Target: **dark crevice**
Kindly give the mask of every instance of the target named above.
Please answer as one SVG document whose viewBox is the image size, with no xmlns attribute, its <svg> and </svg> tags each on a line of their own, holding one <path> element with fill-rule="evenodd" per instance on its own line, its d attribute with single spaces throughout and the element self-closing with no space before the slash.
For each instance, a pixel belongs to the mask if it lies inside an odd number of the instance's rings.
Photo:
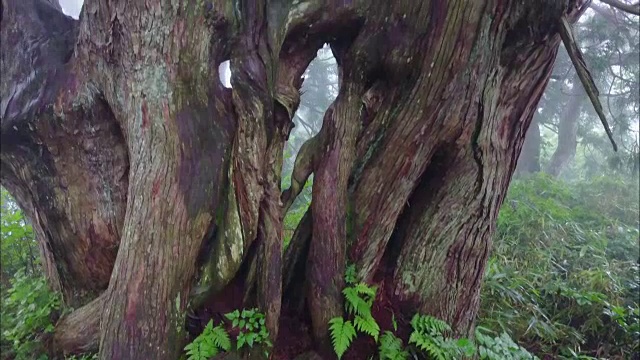
<svg viewBox="0 0 640 360">
<path fill-rule="evenodd" d="M 471 145 L 474 159 L 478 167 L 478 174 L 476 183 L 478 193 L 481 187 L 484 175 L 483 172 L 484 168 L 482 160 L 482 150 L 481 150 L 478 142 L 481 131 L 483 126 L 484 118 L 484 89 L 483 87 L 481 94 L 479 101 L 478 100 L 477 118 L 474 131 L 472 135 L 471 141 Z"/>
<path fill-rule="evenodd" d="M 440 197 L 444 195 L 439 191 L 445 183 L 455 149 L 454 145 L 450 144 L 443 144 L 436 149 L 430 162 L 421 176 L 416 186 L 408 198 L 408 200 L 398 218 L 393 232 L 386 246 L 378 272 L 395 268 L 398 258 L 406 240 L 407 232 L 429 211 L 432 204 L 436 201 L 436 197 Z"/>
</svg>

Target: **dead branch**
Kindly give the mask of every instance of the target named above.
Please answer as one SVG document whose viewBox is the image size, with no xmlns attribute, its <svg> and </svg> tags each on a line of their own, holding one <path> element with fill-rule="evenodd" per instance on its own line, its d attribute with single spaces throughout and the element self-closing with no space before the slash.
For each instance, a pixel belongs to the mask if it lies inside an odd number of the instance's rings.
<svg viewBox="0 0 640 360">
<path fill-rule="evenodd" d="M 566 49 L 580 79 L 582 84 L 592 103 L 596 112 L 597 113 L 612 144 L 614 151 L 617 151 L 617 146 L 615 142 L 599 99 L 599 92 L 591 74 L 586 66 L 581 52 L 576 42 L 571 26 L 566 18 L 563 16 L 561 19 L 560 30 L 560 34 Z"/>
</svg>

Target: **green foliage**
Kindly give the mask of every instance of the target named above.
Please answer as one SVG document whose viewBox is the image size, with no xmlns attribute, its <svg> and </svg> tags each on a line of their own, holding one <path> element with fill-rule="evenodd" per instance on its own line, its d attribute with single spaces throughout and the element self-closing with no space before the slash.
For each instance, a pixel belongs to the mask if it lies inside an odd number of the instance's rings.
<svg viewBox="0 0 640 360">
<path fill-rule="evenodd" d="M 356 269 L 354 264 L 351 264 L 346 267 L 345 272 L 345 281 L 347 285 L 352 285 L 356 284 L 358 280 L 357 278 L 357 274 Z"/>
<path fill-rule="evenodd" d="M 224 315 L 231 323 L 231 327 L 240 330 L 235 340 L 235 347 L 237 351 L 246 348 L 252 349 L 256 347 L 263 349 L 263 353 L 267 358 L 269 355 L 269 349 L 273 346 L 269 338 L 269 334 L 265 324 L 265 316 L 255 308 L 250 309 L 236 310 Z M 230 351 L 233 347 L 232 340 L 222 324 L 214 327 L 211 319 L 202 333 L 189 344 L 185 348 L 188 360 L 207 360 L 221 352 Z"/>
<path fill-rule="evenodd" d="M 337 317 L 330 320 L 330 327 L 329 327 L 332 340 L 333 347 L 335 352 L 339 359 L 341 358 L 352 342 L 356 335 L 356 330 L 350 320 L 344 321 L 344 319 L 340 317 Z"/>
<path fill-rule="evenodd" d="M 640 298 L 638 228 L 638 184 L 618 179 L 600 178 L 585 182 L 568 183 L 555 180 L 543 174 L 526 179 L 514 181 L 500 213 L 493 253 L 486 270 L 479 321 L 481 326 L 509 334 L 515 342 L 535 351 L 540 356 L 547 355 L 554 358 L 605 357 L 616 359 L 626 359 L 639 350 L 638 311 Z"/>
<path fill-rule="evenodd" d="M 52 333 L 54 328 L 53 319 L 60 308 L 61 301 L 58 295 L 50 291 L 44 278 L 39 277 L 35 278 L 28 277 L 20 270 L 11 281 L 11 287 L 6 293 L 2 300 L 1 318 L 0 322 L 3 340 L 10 344 L 10 349 L 6 349 L 13 353 L 16 359 L 26 359 L 41 358 L 45 352 L 42 346 L 42 338 L 47 334 Z"/>
<path fill-rule="evenodd" d="M 475 337 L 478 347 L 479 358 L 482 360 L 538 360 L 538 357 L 531 354 L 524 348 L 515 343 L 505 331 L 499 336 L 494 337 L 486 334 L 491 330 L 481 327 L 477 327 L 475 333 Z"/>
<path fill-rule="evenodd" d="M 452 359 L 457 359 L 463 356 L 472 356 L 475 352 L 475 347 L 469 339 L 459 339 L 457 340 L 445 337 L 445 333 L 451 330 L 450 326 L 446 322 L 428 315 L 415 314 L 411 322 L 413 330 L 409 339 L 409 344 L 415 344 L 417 348 L 425 353 L 429 358 L 441 360 Z"/>
<path fill-rule="evenodd" d="M 373 317 L 371 311 L 376 295 L 377 288 L 373 287 L 361 282 L 357 283 L 354 266 L 348 266 L 345 276 L 346 283 L 351 285 L 343 288 L 343 294 L 345 298 L 345 309 L 347 313 L 353 317 L 353 321 L 346 321 L 340 317 L 331 319 L 330 324 L 330 331 L 334 346 L 334 350 L 340 358 L 353 339 L 356 329 L 360 332 L 372 336 L 377 341 L 381 329 Z M 355 329 L 351 335 L 351 328 Z"/>
<path fill-rule="evenodd" d="M 210 320 L 201 334 L 185 347 L 186 353 L 189 360 L 207 360 L 216 355 L 221 351 L 229 351 L 231 348 L 231 341 L 225 329 L 220 325 L 213 327 L 213 321 Z"/>
<path fill-rule="evenodd" d="M 409 354 L 404 348 L 402 340 L 394 335 L 391 331 L 387 331 L 380 337 L 379 350 L 379 354 L 380 360 L 405 360 L 409 358 Z"/>
<path fill-rule="evenodd" d="M 21 270 L 26 274 L 30 276 L 36 276 L 41 274 L 38 249 L 31 226 L 26 221 L 23 213 L 4 188 L 0 188 L 0 205 L 2 212 L 0 219 L 0 265 L 2 286 L 8 286 L 8 280 L 17 272 Z"/>
<path fill-rule="evenodd" d="M 269 334 L 265 324 L 265 316 L 256 309 L 244 309 L 240 312 L 239 310 L 226 314 L 225 317 L 232 322 L 232 327 L 240 329 L 240 332 L 237 338 L 236 347 L 239 350 L 247 346 L 251 348 L 255 345 L 263 346 L 268 349 L 273 346 L 269 338 Z"/>
</svg>

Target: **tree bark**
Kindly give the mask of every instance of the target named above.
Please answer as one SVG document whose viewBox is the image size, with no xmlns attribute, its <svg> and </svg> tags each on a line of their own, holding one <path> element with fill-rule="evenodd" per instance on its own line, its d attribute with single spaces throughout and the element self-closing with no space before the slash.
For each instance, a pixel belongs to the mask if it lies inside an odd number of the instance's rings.
<svg viewBox="0 0 640 360">
<path fill-rule="evenodd" d="M 327 321 L 342 314 L 343 274 L 346 260 L 356 264 L 363 280 L 380 283 L 384 296 L 394 300 L 396 315 L 406 320 L 418 310 L 451 322 L 457 334 L 470 334 L 477 309 L 479 289 L 496 219 L 536 106 L 550 76 L 559 43 L 557 25 L 562 15 L 575 19 L 584 1 L 555 2 L 483 1 L 380 2 L 258 1 L 223 2 L 87 1 L 77 23 L 44 0 L 2 0 L 2 12 L 2 112 L 2 181 L 33 222 L 51 285 L 63 292 L 70 303 L 87 304 L 60 321 L 53 339 L 58 352 L 74 353 L 99 346 L 101 359 L 176 359 L 181 351 L 186 310 L 200 307 L 232 286 L 243 286 L 243 306 L 257 305 L 266 315 L 266 323 L 275 344 L 283 307 L 308 308 L 316 346 L 328 347 Z M 300 99 L 301 75 L 324 42 L 329 43 L 339 66 L 340 92 L 324 117 L 323 128 L 294 170 L 298 186 L 314 173 L 313 201 L 283 257 L 282 252 L 282 218 L 300 189 L 281 190 L 282 150 Z M 219 82 L 218 65 L 230 58 L 232 90 Z"/>
</svg>

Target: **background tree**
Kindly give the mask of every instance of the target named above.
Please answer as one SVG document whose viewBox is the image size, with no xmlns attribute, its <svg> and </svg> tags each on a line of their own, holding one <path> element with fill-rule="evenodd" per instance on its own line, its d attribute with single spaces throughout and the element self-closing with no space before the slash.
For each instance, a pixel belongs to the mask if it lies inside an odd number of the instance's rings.
<svg viewBox="0 0 640 360">
<path fill-rule="evenodd" d="M 636 167 L 637 158 L 638 109 L 637 105 L 640 92 L 638 85 L 640 77 L 638 44 L 640 40 L 636 17 L 598 2 L 593 2 L 577 24 L 576 33 L 586 61 L 602 95 L 603 106 L 609 118 L 616 142 L 620 144 L 620 151 L 615 154 L 609 150 L 610 146 L 605 138 L 596 114 L 585 95 L 581 84 L 565 51 L 560 50 L 552 78 L 539 105 L 539 110 L 534 117 L 534 123 L 540 122 L 540 131 L 545 132 L 552 141 L 545 145 L 535 140 L 540 137 L 534 125 L 530 128 L 520 160 L 521 174 L 539 171 L 542 165 L 546 172 L 554 176 L 576 177 L 578 171 L 590 171 L 592 175 L 614 171 L 628 172 Z M 578 164 L 586 161 L 590 165 L 584 168 Z"/>
<path fill-rule="evenodd" d="M 455 335 L 470 334 L 479 304 L 479 291 L 496 219 L 534 111 L 551 74 L 559 42 L 558 25 L 563 16 L 573 23 L 585 9 L 584 1 L 500 2 L 463 1 L 334 3 L 330 2 L 125 2 L 87 1 L 77 22 L 61 13 L 58 5 L 42 0 L 2 1 L 2 170 L 0 179 L 31 221 L 40 246 L 44 271 L 52 287 L 62 293 L 67 304 L 84 305 L 58 322 L 53 339 L 54 352 L 79 352 L 100 345 L 100 357 L 174 359 L 181 350 L 186 311 L 214 304 L 212 311 L 225 312 L 218 300 L 223 297 L 235 307 L 258 306 L 265 314 L 270 335 L 276 340 L 282 312 L 309 313 L 311 331 L 320 350 L 326 348 L 328 320 L 342 314 L 343 275 L 346 261 L 356 264 L 360 278 L 380 285 L 382 295 L 397 307 L 390 309 L 404 327 L 415 311 L 431 314 L 452 324 Z M 321 131 L 302 146 L 293 169 L 291 188 L 281 192 L 283 151 L 300 98 L 302 75 L 320 47 L 328 42 L 338 65 L 339 93 L 324 115 Z M 311 207 L 303 216 L 283 257 L 283 216 L 312 172 L 314 176 Z M 219 81 L 219 65 L 230 58 L 231 90 Z"/>
</svg>

